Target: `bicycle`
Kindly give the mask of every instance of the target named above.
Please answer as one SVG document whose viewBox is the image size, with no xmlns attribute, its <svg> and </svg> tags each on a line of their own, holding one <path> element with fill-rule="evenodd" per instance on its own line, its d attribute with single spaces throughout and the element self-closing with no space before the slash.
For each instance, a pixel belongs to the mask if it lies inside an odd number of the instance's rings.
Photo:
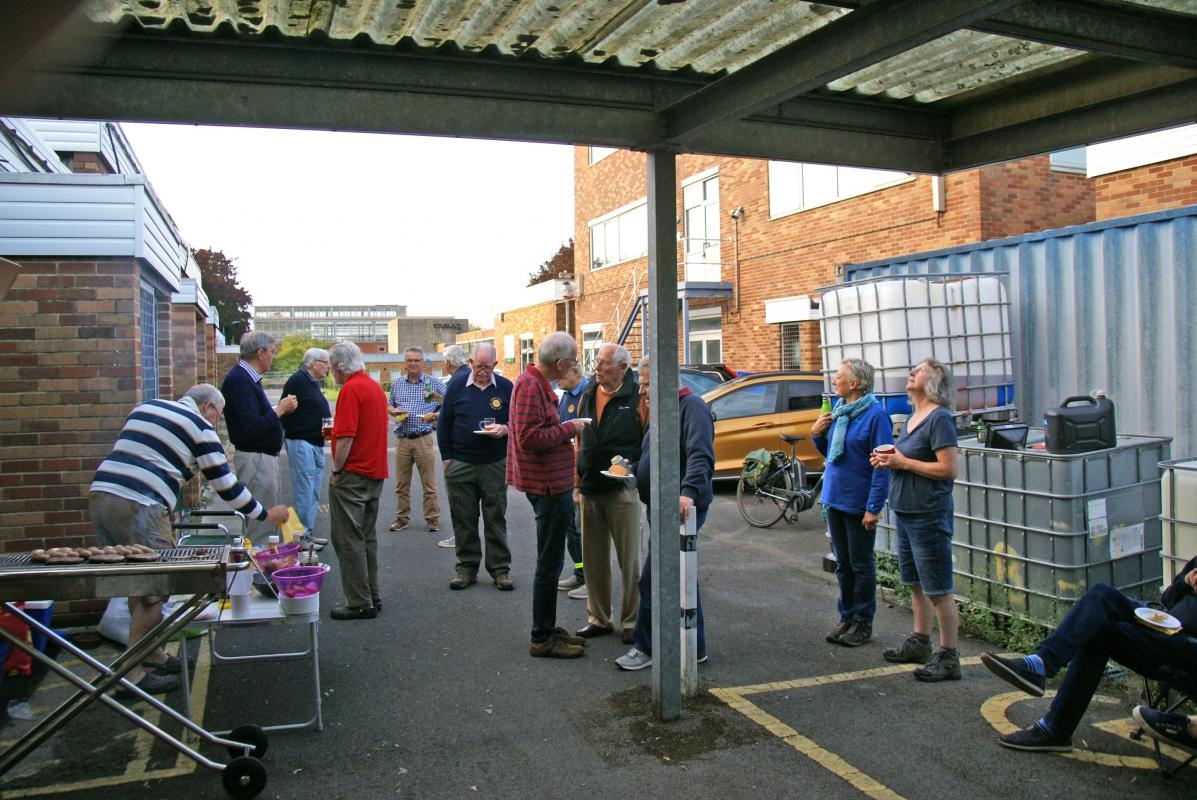
<svg viewBox="0 0 1197 800">
<path fill-rule="evenodd" d="M 752 527 L 767 528 L 775 524 L 785 516 L 790 523 L 797 520 L 797 514 L 814 506 L 821 492 L 822 475 L 812 487 L 806 487 L 806 469 L 796 454 L 795 444 L 805 437 L 782 434 L 778 438 L 790 445 L 790 457 L 781 464 L 771 465 L 769 470 L 756 486 L 747 486 L 743 474 L 737 484 L 737 505 L 742 516 Z"/>
</svg>

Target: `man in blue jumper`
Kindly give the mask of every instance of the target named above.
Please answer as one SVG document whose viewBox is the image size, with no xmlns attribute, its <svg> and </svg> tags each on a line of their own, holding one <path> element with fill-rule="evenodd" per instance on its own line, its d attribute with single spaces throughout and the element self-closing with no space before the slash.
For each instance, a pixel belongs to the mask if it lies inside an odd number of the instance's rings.
<svg viewBox="0 0 1197 800">
<path fill-rule="evenodd" d="M 283 431 L 280 418 L 295 411 L 298 404 L 294 396 L 284 396 L 276 406 L 271 404 L 261 384 L 261 377 L 274 363 L 276 340 L 265 332 L 251 331 L 242 336 L 240 343 L 240 361 L 227 373 L 220 388 L 226 402 L 224 416 L 230 440 L 234 447 L 234 470 L 250 493 L 266 507 L 278 505 L 281 490 L 278 455 L 283 446 Z M 247 530 L 254 547 L 266 546 L 268 536 L 278 532 L 277 525 L 257 520 L 248 520 Z"/>
<path fill-rule="evenodd" d="M 450 589 L 461 590 L 475 583 L 483 552 L 478 531 L 478 520 L 481 513 L 485 536 L 485 567 L 499 590 L 509 591 L 515 588 L 510 576 L 511 553 L 508 547 L 505 515 L 507 499 L 506 472 L 507 428 L 512 382 L 494 373 L 498 352 L 490 344 L 478 344 L 473 351 L 470 376 L 464 381 L 454 379 L 449 382 L 440 414 L 437 432 L 456 546 L 456 576 L 450 583 Z M 483 419 L 494 419 L 492 427 L 482 430 Z"/>
<path fill-rule="evenodd" d="M 298 518 L 304 528 L 302 543 L 321 550 L 328 540 L 314 536 L 313 530 L 325 465 L 325 443 L 322 430 L 323 419 L 333 416 L 320 384 L 330 370 L 327 350 L 312 347 L 304 353 L 301 366 L 287 381 L 283 389 L 284 396 L 295 396 L 298 405 L 295 412 L 282 418 L 289 469 L 292 483 L 292 501 Z"/>
<path fill-rule="evenodd" d="M 568 597 L 575 599 L 587 599 L 583 566 L 581 539 L 578 523 L 578 510 L 575 504 L 573 521 L 566 531 L 566 546 L 573 563 L 573 570 L 571 576 L 558 582 L 559 590 L 568 591 Z M 557 381 L 557 386 L 562 392 L 558 407 L 558 417 L 562 423 L 578 417 L 582 395 L 588 384 L 588 378 L 582 374 L 579 364 L 574 363 L 568 372 Z"/>
<path fill-rule="evenodd" d="M 463 384 L 470 379 L 471 371 L 468 354 L 464 347 L 454 344 L 445 348 L 442 354 L 443 358 L 442 368 L 446 386 L 446 391 L 455 384 Z M 456 549 L 456 539 L 451 531 L 449 536 L 438 541 L 436 546 L 448 549 Z M 436 413 L 439 421 L 439 412 Z"/>
</svg>

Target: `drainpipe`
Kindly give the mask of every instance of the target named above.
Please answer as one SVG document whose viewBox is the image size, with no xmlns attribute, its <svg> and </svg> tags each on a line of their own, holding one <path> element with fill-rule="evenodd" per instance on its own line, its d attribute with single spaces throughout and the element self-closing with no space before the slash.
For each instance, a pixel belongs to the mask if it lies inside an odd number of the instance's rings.
<svg viewBox="0 0 1197 800">
<path fill-rule="evenodd" d="M 734 226 L 734 267 L 733 290 L 733 307 L 732 312 L 738 315 L 740 308 L 740 279 L 739 238 L 739 225 L 744 213 L 743 206 L 739 206 L 729 214 L 733 220 Z"/>
</svg>

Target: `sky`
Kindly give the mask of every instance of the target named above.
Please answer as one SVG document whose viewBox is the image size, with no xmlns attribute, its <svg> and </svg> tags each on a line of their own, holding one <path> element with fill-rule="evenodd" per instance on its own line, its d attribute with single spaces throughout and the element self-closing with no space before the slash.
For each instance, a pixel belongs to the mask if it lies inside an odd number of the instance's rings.
<svg viewBox="0 0 1197 800">
<path fill-rule="evenodd" d="M 573 235 L 572 150 L 569 146 L 392 135 L 124 123 L 123 127 L 150 182 L 190 246 L 218 250 L 236 261 L 240 283 L 260 305 L 402 303 L 410 316 L 458 316 L 489 328 L 496 313 L 517 306 L 519 291 L 533 271 Z"/>
</svg>

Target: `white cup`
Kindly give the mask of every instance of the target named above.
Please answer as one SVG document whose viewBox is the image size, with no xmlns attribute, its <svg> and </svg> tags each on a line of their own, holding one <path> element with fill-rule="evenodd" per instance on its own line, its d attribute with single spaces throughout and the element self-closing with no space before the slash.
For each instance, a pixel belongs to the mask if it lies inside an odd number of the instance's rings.
<svg viewBox="0 0 1197 800">
<path fill-rule="evenodd" d="M 250 592 L 230 594 L 230 607 L 234 616 L 239 617 L 248 616 L 250 612 L 251 596 Z"/>
<path fill-rule="evenodd" d="M 884 444 L 875 448 L 873 452 L 879 454 L 886 454 L 895 452 L 895 446 L 891 444 Z"/>
</svg>

